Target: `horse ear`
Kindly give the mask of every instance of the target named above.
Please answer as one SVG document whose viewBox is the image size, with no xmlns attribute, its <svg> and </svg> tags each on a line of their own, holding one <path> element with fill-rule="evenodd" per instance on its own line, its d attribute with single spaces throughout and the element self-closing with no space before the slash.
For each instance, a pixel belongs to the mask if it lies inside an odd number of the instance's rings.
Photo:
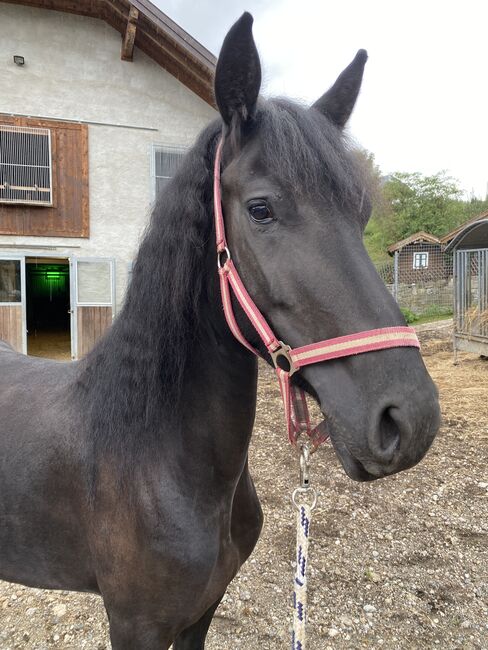
<svg viewBox="0 0 488 650">
<path fill-rule="evenodd" d="M 357 52 L 354 59 L 344 70 L 339 76 L 333 86 L 320 98 L 313 104 L 312 108 L 316 109 L 328 117 L 339 127 L 343 128 L 347 122 L 354 108 L 360 89 L 365 65 L 368 57 L 366 50 L 362 49 Z"/>
<path fill-rule="evenodd" d="M 230 29 L 224 40 L 216 67 L 215 80 L 215 96 L 218 107 L 224 121 L 228 126 L 236 120 L 243 123 L 253 116 L 261 84 L 261 68 L 258 54 L 252 34 L 253 16 L 246 11 L 241 17 Z"/>
</svg>

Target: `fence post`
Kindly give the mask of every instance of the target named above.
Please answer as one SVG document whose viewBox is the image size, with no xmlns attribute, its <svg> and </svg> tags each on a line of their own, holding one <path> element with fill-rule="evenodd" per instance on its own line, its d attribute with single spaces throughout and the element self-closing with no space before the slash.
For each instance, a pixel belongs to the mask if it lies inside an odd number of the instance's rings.
<svg viewBox="0 0 488 650">
<path fill-rule="evenodd" d="M 398 259 L 399 251 L 395 251 L 394 256 L 394 280 L 393 293 L 394 297 L 398 304 Z"/>
</svg>

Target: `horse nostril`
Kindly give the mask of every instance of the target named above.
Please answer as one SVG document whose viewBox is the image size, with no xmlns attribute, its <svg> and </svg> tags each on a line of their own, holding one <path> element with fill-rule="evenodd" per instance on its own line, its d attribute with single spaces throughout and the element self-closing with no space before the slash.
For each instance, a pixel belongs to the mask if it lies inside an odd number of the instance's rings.
<svg viewBox="0 0 488 650">
<path fill-rule="evenodd" d="M 395 415 L 396 407 L 386 407 L 380 415 L 377 434 L 372 437 L 371 444 L 372 450 L 378 460 L 380 460 L 384 463 L 389 463 L 393 458 L 395 452 L 398 448 L 400 444 L 401 431 Z"/>
</svg>

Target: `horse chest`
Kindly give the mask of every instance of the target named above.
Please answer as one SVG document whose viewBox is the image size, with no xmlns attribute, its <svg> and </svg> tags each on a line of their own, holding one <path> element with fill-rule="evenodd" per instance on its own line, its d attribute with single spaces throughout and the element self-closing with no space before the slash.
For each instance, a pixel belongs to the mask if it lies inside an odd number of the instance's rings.
<svg viewBox="0 0 488 650">
<path fill-rule="evenodd" d="M 122 507 L 114 508 L 112 503 L 95 518 L 92 528 L 94 555 L 101 592 L 120 590 L 123 581 L 122 592 L 135 588 L 150 597 L 156 597 L 159 592 L 166 603 L 177 603 L 187 599 L 198 608 L 212 604 L 222 593 L 239 568 L 240 562 L 239 548 L 231 533 L 232 509 L 218 504 L 213 508 L 201 508 L 190 499 L 170 498 L 149 497 L 146 490 L 136 507 L 130 510 Z"/>
</svg>

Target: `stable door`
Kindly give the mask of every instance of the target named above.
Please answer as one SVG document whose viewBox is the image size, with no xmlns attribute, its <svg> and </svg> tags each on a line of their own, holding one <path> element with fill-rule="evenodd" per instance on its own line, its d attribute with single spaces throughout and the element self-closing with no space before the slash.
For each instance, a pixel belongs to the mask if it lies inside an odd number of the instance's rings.
<svg viewBox="0 0 488 650">
<path fill-rule="evenodd" d="M 72 354 L 73 358 L 78 359 L 84 356 L 89 352 L 111 324 L 114 316 L 115 295 L 114 260 L 110 258 L 72 258 L 71 263 L 72 292 L 71 290 L 72 302 L 71 310 Z"/>
</svg>

